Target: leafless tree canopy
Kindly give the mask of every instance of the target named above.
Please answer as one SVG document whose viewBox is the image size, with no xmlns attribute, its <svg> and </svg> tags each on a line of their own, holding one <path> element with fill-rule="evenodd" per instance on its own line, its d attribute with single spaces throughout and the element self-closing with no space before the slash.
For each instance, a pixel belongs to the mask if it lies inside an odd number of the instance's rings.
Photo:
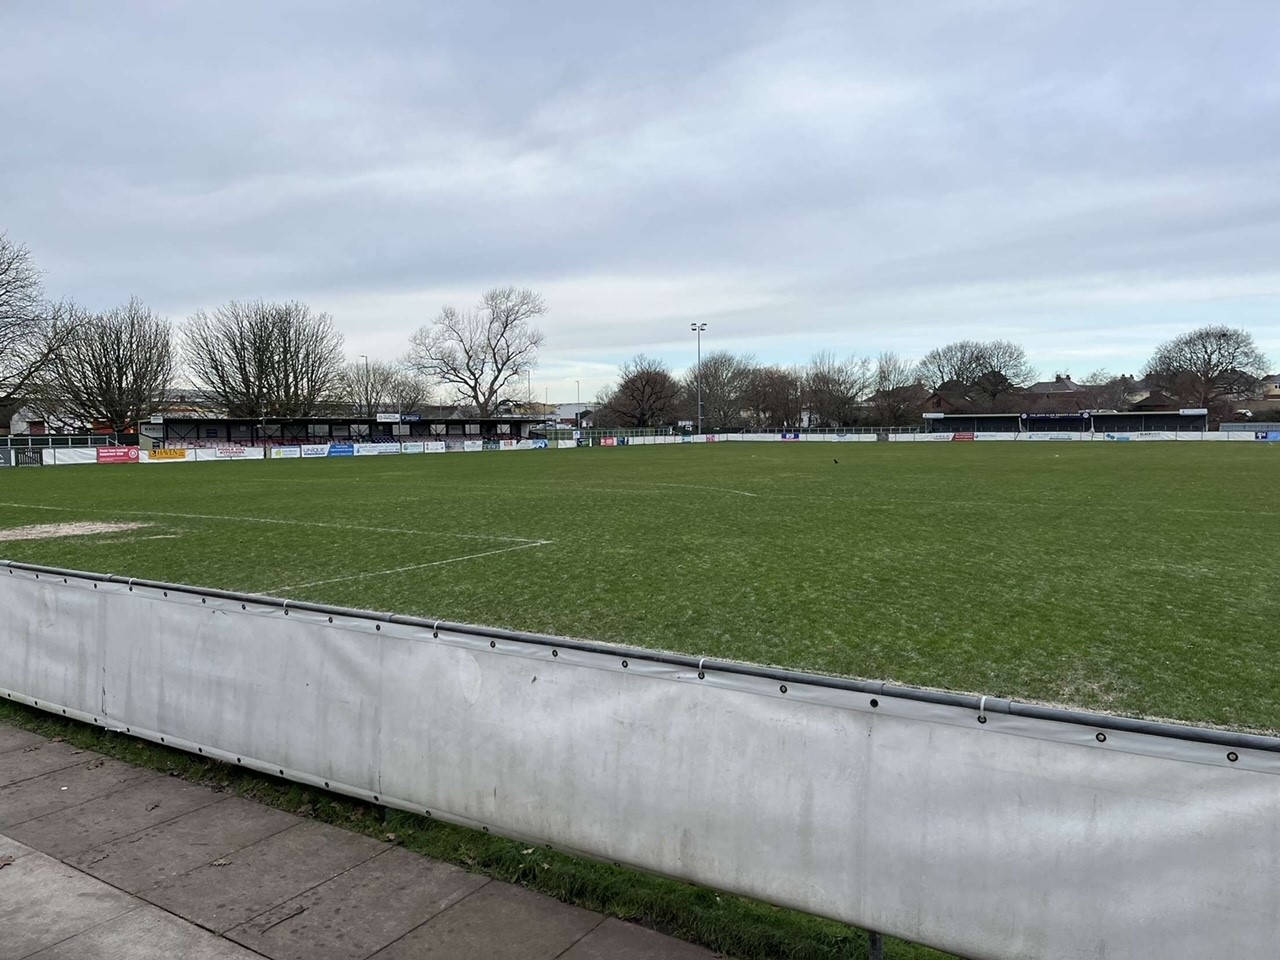
<svg viewBox="0 0 1280 960">
<path fill-rule="evenodd" d="M 1206 326 L 1175 338 L 1159 346 L 1143 371 L 1151 383 L 1172 396 L 1197 407 L 1213 408 L 1249 395 L 1261 377 L 1266 375 L 1267 360 L 1247 331 L 1220 326 Z"/>
<path fill-rule="evenodd" d="M 871 363 L 864 358 L 851 357 L 844 360 L 838 360 L 832 352 L 820 352 L 813 357 L 805 373 L 805 389 L 806 403 L 809 413 L 809 427 L 837 427 L 853 425 L 859 417 L 861 402 L 868 391 L 872 378 Z"/>
<path fill-rule="evenodd" d="M 39 274 L 26 248 L 11 241 L 0 233 L 0 410 L 7 410 L 24 398 L 41 372 L 47 368 L 58 348 L 65 327 L 55 323 L 68 309 L 49 304 L 44 297 Z"/>
<path fill-rule="evenodd" d="M 339 388 L 338 401 L 357 416 L 370 418 L 381 412 L 417 413 L 432 401 L 432 385 L 424 378 L 399 364 L 376 361 L 357 360 L 349 363 L 344 368 Z"/>
<path fill-rule="evenodd" d="M 917 423 L 920 413 L 920 405 L 924 392 L 916 371 L 911 364 L 894 353 L 885 351 L 877 358 L 873 374 L 872 391 L 869 402 L 876 425 L 884 427 L 902 426 Z"/>
<path fill-rule="evenodd" d="M 1027 386 L 1034 380 L 1035 372 L 1021 346 L 1010 341 L 997 340 L 985 342 L 962 341 L 932 350 L 921 360 L 917 368 L 917 377 L 932 390 L 952 388 L 967 391 L 982 408 L 996 410 L 1008 405 L 1017 391 Z"/>
<path fill-rule="evenodd" d="M 493 415 L 509 382 L 523 376 L 534 367 L 545 335 L 532 324 L 548 310 L 542 297 L 531 289 L 493 288 L 485 293 L 479 307 L 466 312 L 447 305 L 431 324 L 418 330 L 411 339 L 408 363 L 420 374 L 443 385 L 459 401 L 474 407 L 480 416 Z"/>
<path fill-rule="evenodd" d="M 1078 385 L 1082 409 L 1097 410 L 1123 410 L 1129 407 L 1131 397 L 1137 392 L 1138 384 L 1131 376 L 1116 376 L 1103 368 L 1092 372 Z"/>
<path fill-rule="evenodd" d="M 663 362 L 639 355 L 621 365 L 619 372 L 619 384 L 606 396 L 602 397 L 594 416 L 597 425 L 646 428 L 673 424 L 678 416 L 682 387 Z"/>
<path fill-rule="evenodd" d="M 194 377 L 208 388 L 227 408 L 229 417 L 283 416 L 302 417 L 319 415 L 336 392 L 342 374 L 342 338 L 328 313 L 314 313 L 307 305 L 297 302 L 231 302 L 210 313 L 201 311 L 190 317 L 182 331 L 182 354 Z"/>
<path fill-rule="evenodd" d="M 708 428 L 735 428 L 745 425 L 746 392 L 755 363 L 751 355 L 740 357 L 726 351 L 717 351 L 703 356 L 701 370 L 701 390 L 704 422 Z M 697 421 L 698 369 L 695 365 L 688 370 L 684 378 L 685 401 L 682 405 L 687 419 Z"/>
<path fill-rule="evenodd" d="M 755 428 L 787 429 L 801 426 L 804 404 L 803 400 L 804 376 L 801 370 L 778 366 L 768 366 L 755 368 L 751 374 L 745 396 L 751 424 Z"/>
<path fill-rule="evenodd" d="M 61 345 L 42 380 L 37 405 L 49 420 L 86 425 L 103 424 L 118 432 L 134 428 L 144 417 L 161 409 L 174 371 L 175 353 L 171 324 L 133 297 L 125 306 L 98 315 L 75 311 L 60 322 L 67 329 L 58 331 Z"/>
</svg>

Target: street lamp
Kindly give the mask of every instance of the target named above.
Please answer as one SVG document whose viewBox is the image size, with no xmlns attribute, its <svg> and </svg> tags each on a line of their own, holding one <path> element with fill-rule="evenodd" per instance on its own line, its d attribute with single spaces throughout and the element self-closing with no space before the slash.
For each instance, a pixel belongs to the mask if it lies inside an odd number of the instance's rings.
<svg viewBox="0 0 1280 960">
<path fill-rule="evenodd" d="M 697 394 L 697 432 L 701 435 L 703 427 L 703 411 L 701 387 L 701 362 L 700 341 L 701 333 L 707 329 L 707 323 L 691 323 L 691 331 L 695 332 L 697 339 L 697 365 L 696 372 Z"/>
</svg>

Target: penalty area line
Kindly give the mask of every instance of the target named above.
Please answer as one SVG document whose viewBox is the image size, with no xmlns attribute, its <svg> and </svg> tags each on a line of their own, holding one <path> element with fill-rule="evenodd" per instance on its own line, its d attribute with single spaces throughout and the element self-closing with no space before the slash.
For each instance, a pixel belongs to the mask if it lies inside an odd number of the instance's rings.
<svg viewBox="0 0 1280 960">
<path fill-rule="evenodd" d="M 496 555 L 516 551 L 550 545 L 555 541 L 545 540 L 521 543 L 516 545 L 473 554 L 376 571 L 368 571 L 352 575 L 286 585 L 272 588 L 264 593 L 271 593 L 288 590 L 294 590 L 362 579 L 397 574 Z"/>
</svg>

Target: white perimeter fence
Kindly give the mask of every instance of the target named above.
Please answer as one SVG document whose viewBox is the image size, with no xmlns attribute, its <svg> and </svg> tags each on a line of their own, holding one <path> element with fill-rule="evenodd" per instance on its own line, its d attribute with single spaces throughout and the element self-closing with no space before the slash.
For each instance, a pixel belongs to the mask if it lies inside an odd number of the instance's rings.
<svg viewBox="0 0 1280 960">
<path fill-rule="evenodd" d="M 892 687 L 508 632 L 0 562 L 0 694 L 49 711 L 345 794 L 788 906 L 976 958 L 1090 960 L 1271 959 L 1280 939 L 1280 740 L 1077 713 L 1005 701 Z"/>
<path fill-rule="evenodd" d="M 460 439 L 395 443 L 327 443 L 266 447 L 243 447 L 232 444 L 194 448 L 174 447 L 148 451 L 135 447 L 62 447 L 38 449 L 44 465 L 151 463 L 160 464 L 217 460 L 240 460 L 326 458 L 360 456 L 578 448 L 577 440 L 517 440 L 485 441 Z M 1107 433 L 1087 432 L 1039 433 L 911 433 L 889 434 L 887 440 L 898 442 L 977 441 L 1221 441 L 1280 442 L 1280 431 L 1164 432 Z M 682 436 L 608 437 L 594 439 L 591 445 L 608 447 L 725 442 L 876 442 L 876 435 L 864 433 L 735 433 Z M 14 463 L 13 455 L 0 451 L 0 467 Z"/>
</svg>

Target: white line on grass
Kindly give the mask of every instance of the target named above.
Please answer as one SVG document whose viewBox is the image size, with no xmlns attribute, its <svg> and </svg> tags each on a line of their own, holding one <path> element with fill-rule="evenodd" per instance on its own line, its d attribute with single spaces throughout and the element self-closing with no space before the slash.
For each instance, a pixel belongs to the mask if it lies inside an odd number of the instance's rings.
<svg viewBox="0 0 1280 960">
<path fill-rule="evenodd" d="M 111 508 L 111 513 L 141 516 L 213 520 L 350 530 L 364 532 L 404 534 L 419 536 L 434 536 L 533 545 L 541 545 L 550 541 L 515 537 L 407 529 L 291 519 L 153 511 L 149 510 L 127 510 Z M 87 508 L 0 502 L 0 506 L 25 509 L 86 513 L 96 512 Z"/>
<path fill-rule="evenodd" d="M 351 575 L 270 588 L 266 593 L 273 593 L 288 590 L 294 590 L 362 579 L 402 573 L 520 550 L 549 545 L 555 541 L 534 541 L 474 554 L 377 571 L 369 571 Z"/>
</svg>

